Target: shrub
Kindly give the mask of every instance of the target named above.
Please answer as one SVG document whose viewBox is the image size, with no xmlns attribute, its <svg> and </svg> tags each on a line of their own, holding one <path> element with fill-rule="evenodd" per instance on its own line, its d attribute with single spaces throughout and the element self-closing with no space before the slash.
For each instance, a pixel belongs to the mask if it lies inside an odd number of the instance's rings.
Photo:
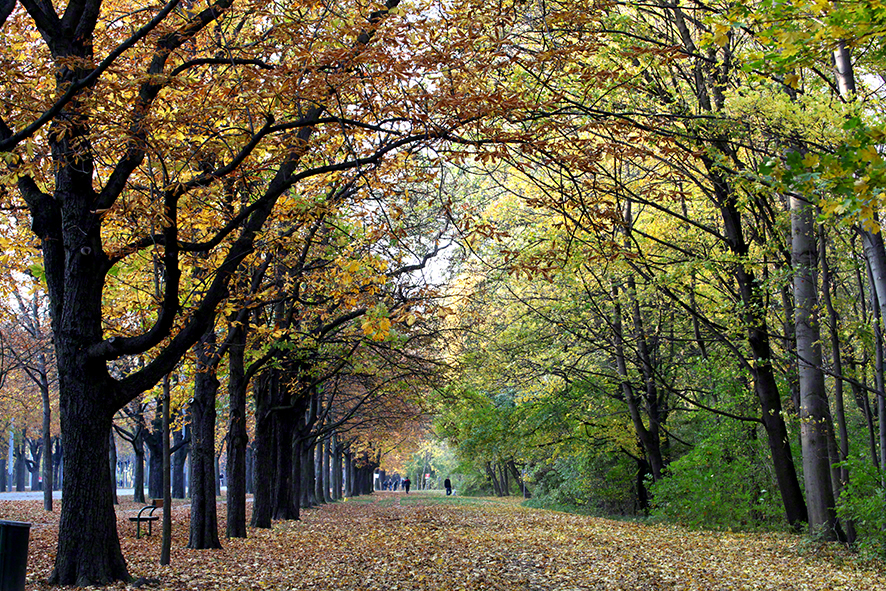
<svg viewBox="0 0 886 591">
<path fill-rule="evenodd" d="M 652 516 L 696 527 L 715 528 L 759 528 L 783 524 L 782 507 L 761 441 L 757 439 L 756 433 L 737 423 L 729 422 L 721 425 L 686 454 L 669 465 L 664 478 L 649 486 L 652 497 Z"/>
<path fill-rule="evenodd" d="M 862 457 L 853 457 L 844 463 L 849 470 L 849 480 L 842 492 L 837 505 L 837 513 L 841 520 L 853 522 L 857 533 L 857 546 L 861 551 L 881 557 L 886 556 L 886 490 L 883 485 L 883 473 L 871 464 L 869 459 Z"/>
</svg>

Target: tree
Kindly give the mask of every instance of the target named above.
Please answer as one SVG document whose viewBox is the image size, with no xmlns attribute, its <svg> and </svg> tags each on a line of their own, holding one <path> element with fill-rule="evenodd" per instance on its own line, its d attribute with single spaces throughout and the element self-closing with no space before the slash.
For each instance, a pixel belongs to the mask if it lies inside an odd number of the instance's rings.
<svg viewBox="0 0 886 591">
<path fill-rule="evenodd" d="M 411 84 L 449 58 L 409 60 L 393 40 L 407 39 L 397 27 L 378 29 L 400 2 L 392 0 L 366 15 L 359 6 L 346 7 L 347 18 L 324 17 L 322 9 L 220 0 L 204 8 L 175 1 L 146 10 L 122 2 L 115 4 L 94 0 L 68 3 L 61 14 L 44 2 L 3 2 L 4 51 L 10 62 L 40 73 L 38 86 L 3 84 L 11 93 L 0 123 L 0 147 L 9 157 L 4 182 L 14 184 L 28 209 L 30 226 L 40 240 L 59 372 L 62 436 L 67 468 L 59 541 L 53 583 L 85 585 L 129 578 L 115 531 L 114 510 L 101 491 L 108 490 L 107 437 L 114 413 L 168 374 L 211 325 L 216 309 L 227 296 L 232 274 L 257 246 L 263 227 L 278 205 L 299 207 L 291 188 L 307 179 L 376 165 L 401 148 L 446 134 L 459 118 L 435 119 L 428 92 Z M 102 306 L 105 287 L 122 273 L 137 280 L 143 255 L 156 252 L 163 270 L 161 300 L 147 298 L 140 317 L 107 318 Z M 182 267 L 195 252 L 214 266 L 201 297 L 194 301 L 183 298 Z M 108 371 L 110 361 L 142 353 L 150 359 L 143 368 L 116 379 Z M 234 204 L 217 188 L 231 178 L 248 189 Z M 405 30 L 414 25 L 404 18 L 398 26 Z"/>
</svg>

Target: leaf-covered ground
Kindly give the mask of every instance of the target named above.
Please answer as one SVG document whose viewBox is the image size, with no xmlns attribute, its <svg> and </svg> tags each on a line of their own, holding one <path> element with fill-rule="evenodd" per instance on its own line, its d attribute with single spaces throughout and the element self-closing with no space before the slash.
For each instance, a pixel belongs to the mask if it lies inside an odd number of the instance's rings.
<svg viewBox="0 0 886 591">
<path fill-rule="evenodd" d="M 305 512 L 302 522 L 277 522 L 272 530 L 250 530 L 247 540 L 223 540 L 224 550 L 196 551 L 185 549 L 189 508 L 182 503 L 174 508 L 174 537 L 171 567 L 159 567 L 159 535 L 137 541 L 127 517 L 137 505 L 126 503 L 118 511 L 118 527 L 132 576 L 152 579 L 144 589 L 260 589 L 459 590 L 799 590 L 886 590 L 886 574 L 874 564 L 858 562 L 837 546 L 816 547 L 790 535 L 696 532 L 677 527 L 645 525 L 522 508 L 514 502 L 396 493 L 378 493 Z M 52 568 L 58 515 L 44 513 L 40 501 L 0 502 L 0 518 L 33 522 L 26 590 L 50 589 L 44 582 Z M 224 505 L 219 505 L 219 516 L 224 519 Z M 136 588 L 120 584 L 112 588 Z"/>
</svg>

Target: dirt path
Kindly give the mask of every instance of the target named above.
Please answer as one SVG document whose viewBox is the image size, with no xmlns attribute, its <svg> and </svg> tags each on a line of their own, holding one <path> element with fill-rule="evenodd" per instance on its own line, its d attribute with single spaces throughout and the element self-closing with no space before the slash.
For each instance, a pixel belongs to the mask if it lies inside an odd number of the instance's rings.
<svg viewBox="0 0 886 591">
<path fill-rule="evenodd" d="M 159 537 L 135 541 L 120 524 L 124 550 L 133 575 L 161 580 L 145 589 L 236 589 L 475 590 L 751 590 L 804 591 L 809 590 L 886 591 L 886 575 L 868 566 L 859 566 L 847 555 L 835 549 L 807 547 L 799 537 L 776 535 L 693 532 L 674 527 L 654 527 L 520 508 L 513 503 L 395 493 L 379 493 L 306 512 L 302 522 L 277 523 L 273 530 L 251 530 L 248 540 L 225 540 L 223 551 L 193 551 L 182 548 L 187 538 L 187 507 L 174 510 L 175 536 L 171 567 L 158 567 Z M 34 550 L 29 560 L 28 590 L 48 589 L 38 581 L 49 574 L 53 544 L 51 522 L 35 530 Z M 5 503 L 0 506 L 0 518 L 14 519 Z"/>
</svg>

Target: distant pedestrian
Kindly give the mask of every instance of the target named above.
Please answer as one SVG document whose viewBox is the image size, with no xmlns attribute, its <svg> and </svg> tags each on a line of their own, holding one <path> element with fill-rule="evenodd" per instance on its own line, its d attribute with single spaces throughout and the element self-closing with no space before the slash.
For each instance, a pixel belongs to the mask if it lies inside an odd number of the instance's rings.
<svg viewBox="0 0 886 591">
<path fill-rule="evenodd" d="M 446 491 L 446 496 L 450 496 L 452 493 L 452 487 L 451 482 L 449 478 L 444 479 L 444 487 Z"/>
<path fill-rule="evenodd" d="M 407 476 L 402 482 L 403 487 L 406 493 L 407 494 L 408 494 L 410 489 L 411 483 L 410 479 Z"/>
</svg>

